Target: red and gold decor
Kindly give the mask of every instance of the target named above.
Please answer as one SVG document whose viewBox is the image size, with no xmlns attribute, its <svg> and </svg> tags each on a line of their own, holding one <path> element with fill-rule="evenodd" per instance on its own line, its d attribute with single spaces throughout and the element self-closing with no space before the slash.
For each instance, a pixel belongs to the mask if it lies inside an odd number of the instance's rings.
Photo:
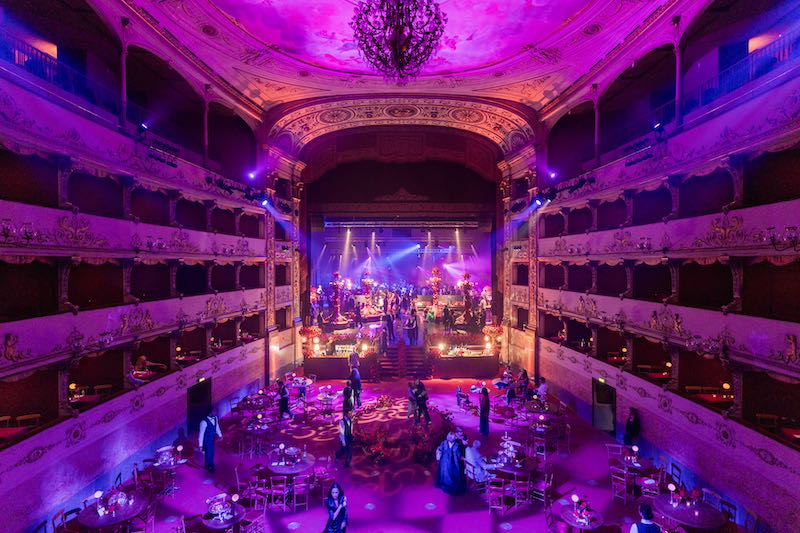
<svg viewBox="0 0 800 533">
<path fill-rule="evenodd" d="M 434 312 L 436 318 L 440 317 L 439 297 L 440 293 L 441 277 L 440 271 L 438 267 L 434 267 L 431 271 L 431 274 L 428 280 L 428 283 L 431 289 L 432 295 L 432 305 Z"/>
</svg>

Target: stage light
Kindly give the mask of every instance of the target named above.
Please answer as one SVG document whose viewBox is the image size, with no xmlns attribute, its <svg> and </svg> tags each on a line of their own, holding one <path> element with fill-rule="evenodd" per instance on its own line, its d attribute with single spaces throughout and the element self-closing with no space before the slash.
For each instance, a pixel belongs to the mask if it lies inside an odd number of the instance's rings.
<svg viewBox="0 0 800 533">
<path fill-rule="evenodd" d="M 136 130 L 139 135 L 143 135 L 148 131 L 148 127 L 146 123 L 140 123 Z"/>
<path fill-rule="evenodd" d="M 489 336 L 488 335 L 484 337 L 484 341 L 487 342 L 491 341 L 490 340 Z"/>
<path fill-rule="evenodd" d="M 255 172 L 250 172 L 249 174 L 248 172 L 248 177 L 251 179 L 255 179 L 256 175 Z"/>
<path fill-rule="evenodd" d="M 549 174 L 549 176 L 551 179 L 555 179 L 557 177 L 557 173 L 555 171 L 551 171 Z"/>
<path fill-rule="evenodd" d="M 366 343 L 363 343 L 362 346 L 362 351 L 366 351 L 369 347 L 370 346 Z"/>
<path fill-rule="evenodd" d="M 653 129 L 653 130 L 658 131 L 662 126 L 663 125 L 659 122 L 658 122 L 654 124 Z"/>
<path fill-rule="evenodd" d="M 417 243 L 416 246 L 417 249 L 420 249 L 422 247 L 421 244 Z"/>
<path fill-rule="evenodd" d="M 438 346 L 438 348 L 440 352 L 444 352 L 446 345 L 442 343 L 441 342 Z"/>
<path fill-rule="evenodd" d="M 487 342 L 485 346 L 487 350 L 490 350 L 492 346 L 492 344 Z"/>
<path fill-rule="evenodd" d="M 198 378 L 197 382 L 200 383 L 204 382 L 205 381 L 205 377 L 201 377 L 199 378 Z"/>
<path fill-rule="evenodd" d="M 598 381 L 601 383 L 605 383 L 605 379 L 601 377 L 597 379 L 599 380 Z"/>
<path fill-rule="evenodd" d="M 543 205 L 543 201 L 540 197 L 536 197 L 534 201 L 534 202 L 536 206 L 540 206 Z"/>
</svg>

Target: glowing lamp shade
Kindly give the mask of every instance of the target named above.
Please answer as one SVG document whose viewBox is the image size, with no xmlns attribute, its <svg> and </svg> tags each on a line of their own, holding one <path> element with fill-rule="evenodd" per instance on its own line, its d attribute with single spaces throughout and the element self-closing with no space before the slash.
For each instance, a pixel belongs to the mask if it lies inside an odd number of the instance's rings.
<svg viewBox="0 0 800 533">
<path fill-rule="evenodd" d="M 624 348 L 621 348 L 621 353 L 627 353 L 628 351 L 626 347 L 622 347 Z"/>
<path fill-rule="evenodd" d="M 542 414 L 540 414 L 538 418 L 540 421 L 544 421 L 545 420 L 545 416 Z"/>
<path fill-rule="evenodd" d="M 263 414 L 259 413 L 258 415 L 257 413 L 257 419 L 261 420 L 263 418 Z"/>
<path fill-rule="evenodd" d="M 181 352 L 182 350 L 182 349 L 180 346 L 176 346 L 176 352 Z"/>
<path fill-rule="evenodd" d="M 176 449 L 178 452 L 182 452 L 184 448 L 183 447 L 182 445 L 178 445 L 176 448 Z"/>
<path fill-rule="evenodd" d="M 363 343 L 362 346 L 362 351 L 366 351 L 369 347 L 370 346 L 366 343 Z"/>
<path fill-rule="evenodd" d="M 236 501 L 237 503 L 240 498 L 239 494 L 235 494 L 231 496 L 231 501 L 235 503 Z"/>
<path fill-rule="evenodd" d="M 727 382 L 723 382 L 722 384 L 722 388 L 725 390 L 730 390 L 731 388 L 731 384 Z"/>
<path fill-rule="evenodd" d="M 672 368 L 673 365 L 672 362 L 666 362 L 665 365 L 668 368 Z"/>
<path fill-rule="evenodd" d="M 441 343 L 438 346 L 439 351 L 444 351 L 446 347 L 445 344 Z"/>
<path fill-rule="evenodd" d="M 259 395 L 263 395 L 264 394 L 264 390 L 263 389 L 259 389 L 258 392 Z"/>
<path fill-rule="evenodd" d="M 579 496 L 577 494 L 573 494 L 571 497 L 571 500 L 575 503 L 577 503 L 579 500 Z"/>
<path fill-rule="evenodd" d="M 69 386 L 69 390 L 73 391 L 77 389 L 77 384 L 75 383 L 70 383 Z"/>
<path fill-rule="evenodd" d="M 631 448 L 634 453 L 638 453 L 639 451 L 639 447 L 635 445 Z"/>
<path fill-rule="evenodd" d="M 285 444 L 281 443 L 279 446 L 280 451 L 281 450 L 285 449 Z"/>
<path fill-rule="evenodd" d="M 670 492 L 674 492 L 675 491 L 677 487 L 672 483 L 671 482 L 668 486 L 668 488 Z"/>
<path fill-rule="evenodd" d="M 96 499 L 100 499 L 102 496 L 104 491 L 98 490 L 93 494 L 93 497 Z"/>
</svg>

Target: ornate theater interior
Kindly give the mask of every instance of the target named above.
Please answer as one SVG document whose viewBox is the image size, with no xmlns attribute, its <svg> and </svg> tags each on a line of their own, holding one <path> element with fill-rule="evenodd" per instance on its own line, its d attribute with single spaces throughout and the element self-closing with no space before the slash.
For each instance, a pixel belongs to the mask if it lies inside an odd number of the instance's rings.
<svg viewBox="0 0 800 533">
<path fill-rule="evenodd" d="M 779 0 L 0 0 L 0 504 L 4 532 L 426 533 L 430 532 L 798 533 L 800 523 L 800 1 Z"/>
</svg>

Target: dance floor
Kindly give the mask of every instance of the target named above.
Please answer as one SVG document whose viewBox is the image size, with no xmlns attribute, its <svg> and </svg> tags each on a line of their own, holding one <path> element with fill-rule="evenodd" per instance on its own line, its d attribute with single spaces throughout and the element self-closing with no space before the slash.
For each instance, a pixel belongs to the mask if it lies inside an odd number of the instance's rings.
<svg viewBox="0 0 800 533">
<path fill-rule="evenodd" d="M 343 487 L 348 498 L 349 532 L 389 533 L 444 532 L 450 533 L 510 531 L 545 532 L 543 508 L 538 502 L 511 511 L 502 516 L 490 514 L 486 500 L 479 494 L 471 493 L 461 496 L 448 496 L 434 486 L 436 462 L 420 465 L 413 455 L 411 441 L 415 436 L 412 420 L 407 420 L 406 381 L 397 380 L 392 382 L 364 383 L 364 401 L 376 400 L 385 394 L 391 398 L 391 405 L 374 409 L 362 418 L 360 424 L 365 431 L 386 430 L 389 443 L 384 461 L 378 466 L 356 446 L 351 468 L 344 468 L 341 461 L 332 463 L 336 479 Z M 568 455 L 553 455 L 551 461 L 555 468 L 554 513 L 556 517 L 573 492 L 588 498 L 594 508 L 603 514 L 606 524 L 600 532 L 628 531 L 633 517 L 638 517 L 632 497 L 625 506 L 619 499 L 612 502 L 605 444 L 612 442 L 610 437 L 571 415 L 569 419 L 572 429 L 572 453 Z M 158 509 L 156 531 L 171 532 L 181 517 L 205 513 L 207 498 L 235 485 L 234 467 L 239 463 L 245 472 L 268 460 L 265 456 L 240 458 L 224 440 L 217 448 L 215 475 L 191 464 L 178 469 L 178 492 L 173 496 L 164 498 Z M 478 416 L 460 411 L 456 406 L 455 389 L 458 384 L 466 391 L 473 380 L 426 380 L 430 397 L 429 406 L 452 412 L 455 425 L 463 428 L 469 441 L 480 438 L 484 455 L 489 456 L 498 451 L 504 431 L 521 438 L 522 431 L 492 420 L 490 437 L 486 440 L 478 434 Z M 337 405 L 337 415 L 333 420 L 306 422 L 301 415 L 269 436 L 269 441 L 304 447 L 316 457 L 318 466 L 324 466 L 339 447 L 337 428 L 340 400 Z M 267 510 L 267 532 L 321 532 L 327 518 L 320 497 L 313 493 L 308 511 L 290 512 Z M 441 424 L 441 417 L 432 410 L 433 424 Z M 203 465 L 198 451 L 192 461 Z M 335 389 L 343 387 L 341 382 L 323 382 L 332 384 Z M 227 416 L 223 421 L 223 429 L 232 422 Z"/>
</svg>

